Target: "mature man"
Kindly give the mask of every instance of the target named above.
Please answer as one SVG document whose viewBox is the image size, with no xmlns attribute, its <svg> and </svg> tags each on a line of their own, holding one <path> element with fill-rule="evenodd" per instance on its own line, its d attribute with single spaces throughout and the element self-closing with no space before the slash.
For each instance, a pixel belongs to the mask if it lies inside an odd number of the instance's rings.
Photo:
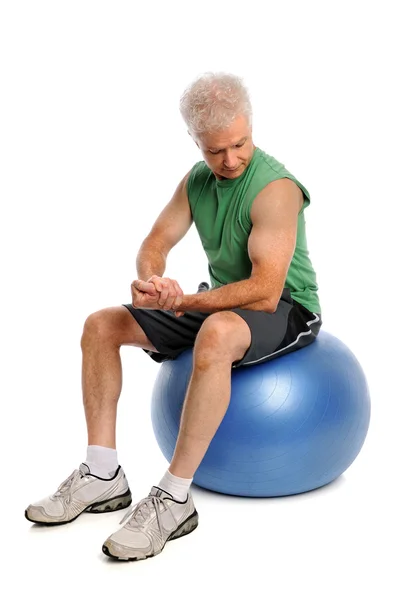
<svg viewBox="0 0 400 600">
<path fill-rule="evenodd" d="M 126 507 L 132 502 L 126 475 L 118 464 L 115 437 L 117 404 L 122 384 L 120 348 L 123 344 L 143 348 L 157 362 L 176 358 L 182 350 L 194 345 L 193 370 L 184 405 L 179 434 L 172 462 L 157 486 L 123 518 L 124 525 L 104 542 L 103 550 L 108 556 L 128 560 L 142 559 L 160 553 L 167 541 L 189 533 L 197 526 L 198 517 L 190 490 L 192 479 L 227 410 L 230 400 L 231 369 L 266 361 L 307 345 L 316 339 L 321 323 L 316 277 L 308 254 L 305 230 L 304 210 L 310 201 L 308 191 L 281 163 L 254 146 L 252 138 L 252 113 L 248 94 L 240 79 L 233 75 L 208 73 L 200 77 L 186 90 L 181 99 L 181 112 L 190 134 L 202 153 L 204 161 L 197 163 L 182 180 L 141 246 L 137 259 L 137 278 L 132 285 L 132 303 L 102 310 L 89 316 L 85 324 L 82 339 L 83 363 L 83 397 L 88 433 L 87 459 L 61 484 L 56 493 L 28 507 L 25 514 L 30 521 L 49 524 L 71 522 L 83 512 L 103 512 Z M 197 294 L 185 295 L 176 280 L 163 277 L 168 253 L 185 235 L 194 221 L 208 260 L 212 289 L 202 283 Z"/>
</svg>

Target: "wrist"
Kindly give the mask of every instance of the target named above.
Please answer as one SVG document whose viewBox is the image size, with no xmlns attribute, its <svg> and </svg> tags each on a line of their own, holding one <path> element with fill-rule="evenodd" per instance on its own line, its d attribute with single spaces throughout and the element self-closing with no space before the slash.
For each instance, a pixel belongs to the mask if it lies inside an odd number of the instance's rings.
<svg viewBox="0 0 400 600">
<path fill-rule="evenodd" d="M 196 310 L 200 310 L 194 306 L 196 297 L 196 295 L 188 295 L 184 294 L 182 298 L 182 301 L 177 308 L 178 312 L 180 310 L 185 311 Z"/>
<path fill-rule="evenodd" d="M 187 312 L 191 311 L 195 311 L 207 313 L 213 313 L 223 309 L 216 306 L 211 306 L 210 299 L 205 298 L 206 292 L 201 293 L 193 294 L 183 296 L 182 301 L 178 309 Z"/>
</svg>

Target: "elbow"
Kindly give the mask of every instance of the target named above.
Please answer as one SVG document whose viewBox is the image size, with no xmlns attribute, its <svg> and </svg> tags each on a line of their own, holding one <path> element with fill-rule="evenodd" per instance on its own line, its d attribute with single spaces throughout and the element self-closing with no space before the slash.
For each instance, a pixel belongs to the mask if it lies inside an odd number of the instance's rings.
<svg viewBox="0 0 400 600">
<path fill-rule="evenodd" d="M 284 299 L 287 303 L 292 304 L 293 304 L 289 290 L 287 289 L 282 288 L 279 294 L 270 294 L 268 297 L 268 304 L 269 306 L 267 312 L 274 313 L 275 313 L 278 307 L 281 300 L 282 299 Z"/>
<path fill-rule="evenodd" d="M 271 314 L 275 313 L 278 307 L 281 298 L 281 294 L 278 295 L 274 294 L 269 294 L 265 300 L 266 308 L 265 307 L 266 312 L 271 313 Z"/>
<path fill-rule="evenodd" d="M 276 312 L 279 302 L 279 300 L 277 301 L 269 299 L 269 300 L 266 301 L 266 305 L 265 312 L 267 312 L 271 314 L 273 314 Z"/>
<path fill-rule="evenodd" d="M 240 308 L 257 311 L 267 312 L 272 314 L 277 311 L 278 302 L 276 303 L 272 302 L 268 299 L 264 299 L 258 301 L 240 306 Z"/>
<path fill-rule="evenodd" d="M 242 308 L 249 308 L 253 310 L 258 310 L 272 314 L 276 312 L 281 298 L 281 294 L 282 290 L 277 287 L 279 286 L 272 286 L 269 282 L 266 286 L 265 282 L 265 278 L 255 281 L 256 284 L 252 291 L 253 301 Z"/>
</svg>

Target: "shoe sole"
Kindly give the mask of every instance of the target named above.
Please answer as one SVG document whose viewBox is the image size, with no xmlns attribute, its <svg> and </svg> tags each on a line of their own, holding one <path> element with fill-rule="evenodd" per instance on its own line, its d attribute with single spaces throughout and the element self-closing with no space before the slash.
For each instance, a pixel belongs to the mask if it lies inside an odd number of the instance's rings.
<svg viewBox="0 0 400 600">
<path fill-rule="evenodd" d="M 103 553 L 109 557 L 115 560 L 130 561 L 135 561 L 142 560 L 156 556 L 161 553 L 165 546 L 168 541 L 174 540 L 189 534 L 197 528 L 198 524 L 198 514 L 196 510 L 178 527 L 178 529 L 171 533 L 162 547 L 158 552 L 140 557 L 122 557 L 114 555 L 110 552 L 109 548 L 104 544 L 102 548 Z"/>
<path fill-rule="evenodd" d="M 132 497 L 129 488 L 126 493 L 104 501 L 97 502 L 90 505 L 73 518 L 67 521 L 51 522 L 32 520 L 28 515 L 28 509 L 25 510 L 25 518 L 29 521 L 36 524 L 48 526 L 55 526 L 64 525 L 72 522 L 85 512 L 97 514 L 102 513 L 112 512 L 126 508 L 132 504 Z"/>
</svg>

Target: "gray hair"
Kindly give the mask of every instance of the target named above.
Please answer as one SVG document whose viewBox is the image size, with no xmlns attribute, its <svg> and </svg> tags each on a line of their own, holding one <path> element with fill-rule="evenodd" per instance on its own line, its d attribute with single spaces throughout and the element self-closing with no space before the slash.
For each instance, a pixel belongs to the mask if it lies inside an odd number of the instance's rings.
<svg viewBox="0 0 400 600">
<path fill-rule="evenodd" d="M 238 115 L 246 116 L 250 126 L 252 122 L 252 108 L 248 92 L 241 79 L 237 76 L 225 73 L 204 73 L 193 82 L 185 91 L 180 100 L 180 111 L 190 133 L 195 137 L 204 133 L 224 130 L 230 126 Z"/>
</svg>

